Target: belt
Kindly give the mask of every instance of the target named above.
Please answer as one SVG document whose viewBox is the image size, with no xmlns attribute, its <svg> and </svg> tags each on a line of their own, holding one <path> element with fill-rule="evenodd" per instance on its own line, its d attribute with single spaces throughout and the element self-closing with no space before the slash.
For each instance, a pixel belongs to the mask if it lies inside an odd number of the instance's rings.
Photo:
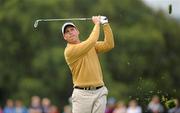
<svg viewBox="0 0 180 113">
<path fill-rule="evenodd" d="M 89 86 L 91 87 L 82 87 L 76 86 L 73 88 L 77 89 L 88 90 L 95 90 L 99 89 L 103 87 L 103 84 L 102 86 L 94 87 Z"/>
</svg>

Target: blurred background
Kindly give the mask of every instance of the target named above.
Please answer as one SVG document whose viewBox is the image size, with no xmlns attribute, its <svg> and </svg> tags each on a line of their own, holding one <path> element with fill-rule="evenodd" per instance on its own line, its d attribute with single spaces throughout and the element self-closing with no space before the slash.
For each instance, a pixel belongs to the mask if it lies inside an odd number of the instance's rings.
<svg viewBox="0 0 180 113">
<path fill-rule="evenodd" d="M 134 98 L 145 112 L 148 104 L 154 95 L 158 96 L 162 105 L 168 100 L 176 98 L 180 95 L 180 53 L 177 51 L 180 51 L 180 16 L 178 12 L 178 0 L 158 0 L 144 0 L 146 1 L 138 0 L 0 0 L 0 107 L 4 108 L 8 99 L 15 100 L 21 100 L 25 106 L 30 106 L 33 97 L 48 98 L 52 103 L 58 107 L 60 113 L 62 111 L 64 106 L 70 103 L 70 97 L 73 89 L 71 73 L 64 59 L 64 48 L 66 47 L 66 43 L 63 39 L 61 32 L 61 27 L 64 22 L 40 22 L 38 27 L 35 29 L 33 25 L 36 19 L 43 18 L 66 18 L 87 17 L 91 17 L 94 15 L 103 15 L 107 16 L 113 31 L 115 42 L 115 48 L 108 53 L 99 55 L 102 67 L 105 83 L 109 91 L 108 99 L 111 104 L 121 100 L 127 103 Z M 80 39 L 85 40 L 91 32 L 93 25 L 91 21 L 74 21 L 80 31 Z M 172 14 L 168 13 L 169 4 L 172 4 Z M 103 35 L 101 35 L 100 40 L 103 40 Z"/>
</svg>

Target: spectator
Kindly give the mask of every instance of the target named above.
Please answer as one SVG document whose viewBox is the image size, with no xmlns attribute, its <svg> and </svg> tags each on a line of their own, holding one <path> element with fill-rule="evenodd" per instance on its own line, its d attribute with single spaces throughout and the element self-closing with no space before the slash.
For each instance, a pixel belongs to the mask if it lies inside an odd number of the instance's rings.
<svg viewBox="0 0 180 113">
<path fill-rule="evenodd" d="M 123 101 L 119 101 L 116 106 L 113 112 L 114 113 L 126 113 L 127 108 L 126 107 L 125 103 Z"/>
<path fill-rule="evenodd" d="M 156 95 L 154 95 L 151 100 L 152 101 L 148 104 L 148 108 L 147 109 L 149 113 L 163 113 L 164 111 L 164 109 L 160 102 L 160 100 L 158 96 Z"/>
<path fill-rule="evenodd" d="M 131 100 L 129 103 L 129 105 L 127 109 L 127 113 L 142 113 L 142 109 L 139 105 L 138 107 L 138 104 L 136 100 Z"/>
<path fill-rule="evenodd" d="M 52 105 L 51 104 L 50 111 L 49 113 L 59 113 L 59 111 L 57 107 L 58 106 Z"/>
<path fill-rule="evenodd" d="M 41 100 L 39 96 L 33 96 L 31 99 L 31 105 L 29 109 L 29 113 L 42 113 L 42 111 Z"/>
<path fill-rule="evenodd" d="M 2 107 L 0 105 L 0 113 L 3 113 Z"/>
<path fill-rule="evenodd" d="M 6 105 L 3 111 L 3 113 L 14 113 L 14 105 L 13 100 L 9 99 L 6 101 Z"/>
<path fill-rule="evenodd" d="M 23 105 L 22 101 L 20 100 L 16 100 L 15 103 L 14 113 L 27 113 L 27 108 L 24 106 Z"/>
<path fill-rule="evenodd" d="M 47 98 L 43 98 L 42 101 L 42 107 L 43 113 L 49 113 L 50 111 L 51 101 Z"/>
<path fill-rule="evenodd" d="M 113 113 L 113 111 L 115 107 L 115 102 L 116 102 L 115 98 L 111 97 L 110 97 L 107 102 L 107 106 L 105 112 L 106 113 Z"/>
<path fill-rule="evenodd" d="M 175 102 L 176 106 L 168 111 L 168 113 L 180 113 L 180 102 L 179 104 L 180 100 L 178 97 L 176 100 L 175 98 Z"/>
</svg>

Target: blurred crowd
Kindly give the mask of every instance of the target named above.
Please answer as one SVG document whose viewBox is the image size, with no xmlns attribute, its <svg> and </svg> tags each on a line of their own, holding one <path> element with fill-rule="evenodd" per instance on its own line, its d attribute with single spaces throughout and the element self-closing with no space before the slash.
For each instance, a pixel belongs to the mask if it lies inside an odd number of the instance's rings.
<svg viewBox="0 0 180 113">
<path fill-rule="evenodd" d="M 171 108 L 166 107 L 160 100 L 160 98 L 156 95 L 154 95 L 151 99 L 149 103 L 146 105 L 142 107 L 146 107 L 144 108 L 142 108 L 141 105 L 139 105 L 136 99 L 131 99 L 127 104 L 123 101 L 121 101 L 115 102 L 117 101 L 113 98 L 109 98 L 107 104 L 106 112 L 104 113 L 180 113 L 180 110 L 179 99 L 175 99 L 175 103 L 174 103 L 175 105 Z"/>
<path fill-rule="evenodd" d="M 31 99 L 31 101 L 29 107 L 27 107 L 23 104 L 22 100 L 17 100 L 7 99 L 6 101 L 6 105 L 3 107 L 0 106 L 0 113 L 60 113 L 60 112 L 59 108 L 55 105 L 52 104 L 50 99 L 48 98 L 42 98 L 42 99 L 38 96 L 33 96 Z M 71 113 L 71 107 L 69 105 L 65 105 L 63 109 L 63 113 Z"/>
<path fill-rule="evenodd" d="M 161 102 L 160 98 L 156 95 L 152 97 L 150 102 L 146 105 L 146 108 L 142 108 L 141 105 L 139 105 L 136 99 L 132 99 L 127 103 L 121 100 L 120 101 L 116 101 L 116 99 L 111 97 L 112 98 L 108 98 L 107 105 L 105 113 L 180 113 L 180 108 L 179 99 L 175 99 L 175 104 L 173 107 L 169 108 L 165 107 Z M 0 106 L 0 113 L 72 113 L 71 110 L 71 104 L 67 105 L 65 105 L 61 112 L 57 106 L 52 104 L 49 98 L 42 98 L 42 99 L 38 96 L 34 96 L 31 98 L 31 102 L 29 107 L 26 107 L 21 100 L 16 100 L 14 101 L 10 99 L 7 99 L 6 104 L 4 107 Z"/>
</svg>

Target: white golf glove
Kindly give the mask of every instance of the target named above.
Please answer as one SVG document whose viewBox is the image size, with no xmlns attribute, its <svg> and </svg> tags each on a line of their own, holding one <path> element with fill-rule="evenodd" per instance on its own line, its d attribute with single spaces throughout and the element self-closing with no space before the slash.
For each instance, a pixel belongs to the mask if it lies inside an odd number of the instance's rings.
<svg viewBox="0 0 180 113">
<path fill-rule="evenodd" d="M 105 16 L 100 16 L 100 23 L 103 24 L 108 23 L 108 18 Z"/>
</svg>

